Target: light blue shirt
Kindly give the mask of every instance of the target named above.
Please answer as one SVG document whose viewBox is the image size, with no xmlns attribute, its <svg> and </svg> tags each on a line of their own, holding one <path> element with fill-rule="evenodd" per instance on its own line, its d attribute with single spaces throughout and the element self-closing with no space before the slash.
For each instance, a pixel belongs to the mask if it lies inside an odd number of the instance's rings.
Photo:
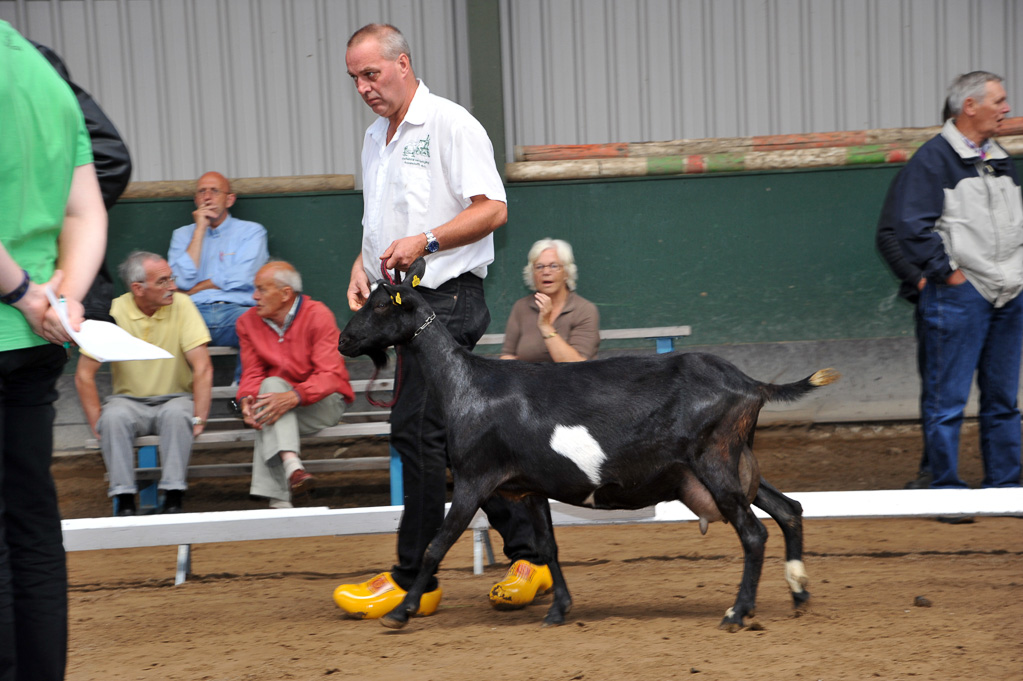
<svg viewBox="0 0 1023 681">
<path fill-rule="evenodd" d="M 254 222 L 239 220 L 230 215 L 216 228 L 207 227 L 197 268 L 186 251 L 195 229 L 195 224 L 180 227 L 173 232 L 168 255 L 168 261 L 174 274 L 178 288 L 186 291 L 200 282 L 208 279 L 218 288 L 203 290 L 191 296 L 193 303 L 227 302 L 247 306 L 253 306 L 254 278 L 260 267 L 268 261 L 267 234 L 263 226 Z"/>
</svg>

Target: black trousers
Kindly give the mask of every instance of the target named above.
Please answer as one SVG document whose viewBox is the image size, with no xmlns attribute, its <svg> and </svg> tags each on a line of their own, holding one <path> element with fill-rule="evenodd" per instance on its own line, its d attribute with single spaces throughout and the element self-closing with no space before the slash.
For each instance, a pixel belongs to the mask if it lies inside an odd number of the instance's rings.
<svg viewBox="0 0 1023 681">
<path fill-rule="evenodd" d="M 436 534 L 443 520 L 446 491 L 447 452 L 445 423 L 438 399 L 426 383 L 419 365 L 411 353 L 399 349 L 401 360 L 401 387 L 391 415 L 391 443 L 401 456 L 403 466 L 404 510 L 398 531 L 398 564 L 392 568 L 392 576 L 398 585 L 407 590 L 418 573 L 426 547 Z M 437 314 L 437 321 L 444 324 L 459 344 L 471 350 L 488 327 L 490 320 L 481 279 L 471 274 L 465 274 L 434 289 L 417 288 Z M 522 559 L 537 562 L 535 531 L 523 506 L 495 495 L 482 506 L 491 524 L 504 539 L 504 552 L 510 560 Z M 435 590 L 437 582 L 434 578 L 427 590 Z"/>
<path fill-rule="evenodd" d="M 57 398 L 56 382 L 67 359 L 64 349 L 54 344 L 0 352 L 0 548 L 0 681 L 48 681 L 64 679 L 67 645 L 67 573 L 56 490 L 50 470 L 53 443 L 54 403 Z"/>
</svg>

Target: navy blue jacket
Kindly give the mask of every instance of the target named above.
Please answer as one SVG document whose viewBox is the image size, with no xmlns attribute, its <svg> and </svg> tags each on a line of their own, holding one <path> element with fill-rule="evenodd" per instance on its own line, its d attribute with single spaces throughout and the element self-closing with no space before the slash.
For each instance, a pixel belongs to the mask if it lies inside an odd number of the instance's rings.
<svg viewBox="0 0 1023 681">
<path fill-rule="evenodd" d="M 939 135 L 926 142 L 914 155 L 894 180 L 885 203 L 879 224 L 893 225 L 896 237 L 906 261 L 921 272 L 929 281 L 943 282 L 958 268 L 986 299 L 998 306 L 1015 297 L 1023 288 L 1023 196 L 1013 161 L 999 144 L 993 144 L 987 160 L 981 161 L 976 151 L 967 145 L 950 120 Z"/>
</svg>

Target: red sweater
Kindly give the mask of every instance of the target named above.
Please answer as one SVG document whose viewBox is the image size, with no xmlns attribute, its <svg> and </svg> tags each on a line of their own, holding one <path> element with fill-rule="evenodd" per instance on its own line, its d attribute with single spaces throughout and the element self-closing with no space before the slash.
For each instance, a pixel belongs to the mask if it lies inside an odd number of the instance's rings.
<svg viewBox="0 0 1023 681">
<path fill-rule="evenodd" d="M 338 350 L 339 330 L 333 314 L 326 305 L 303 294 L 298 312 L 282 338 L 258 315 L 255 307 L 248 309 L 237 321 L 236 328 L 239 339 L 243 371 L 237 395 L 239 401 L 244 397 L 258 395 L 261 382 L 268 377 L 279 377 L 289 382 L 300 396 L 302 405 L 312 404 L 335 392 L 341 394 L 349 404 L 355 400 L 343 359 Z"/>
</svg>

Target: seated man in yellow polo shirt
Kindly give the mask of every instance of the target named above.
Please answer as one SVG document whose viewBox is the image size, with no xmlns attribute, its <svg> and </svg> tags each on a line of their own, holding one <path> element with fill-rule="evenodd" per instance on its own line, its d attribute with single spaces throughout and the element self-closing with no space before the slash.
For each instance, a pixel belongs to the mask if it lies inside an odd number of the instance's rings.
<svg viewBox="0 0 1023 681">
<path fill-rule="evenodd" d="M 193 437 L 203 431 L 211 402 L 212 366 L 207 347 L 211 336 L 190 297 L 176 291 L 174 275 L 167 261 L 153 253 L 135 251 L 121 265 L 118 271 L 130 291 L 113 300 L 110 313 L 118 325 L 133 335 L 171 353 L 174 358 L 151 360 L 116 362 L 111 363 L 113 391 L 101 406 L 95 378 L 100 363 L 84 353 L 80 354 L 75 379 L 78 395 L 92 431 L 99 440 L 109 479 L 109 496 L 117 498 L 117 515 L 135 515 L 134 439 L 137 435 L 160 435 L 159 454 L 162 472 L 158 487 L 165 492 L 163 511 L 169 513 L 181 512 Z"/>
</svg>

